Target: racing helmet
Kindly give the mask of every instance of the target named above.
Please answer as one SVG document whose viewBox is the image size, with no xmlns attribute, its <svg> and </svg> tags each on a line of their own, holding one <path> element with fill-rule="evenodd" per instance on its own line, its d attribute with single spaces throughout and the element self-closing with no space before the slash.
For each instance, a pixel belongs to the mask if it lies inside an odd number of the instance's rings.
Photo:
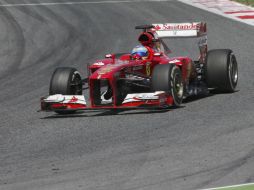
<svg viewBox="0 0 254 190">
<path fill-rule="evenodd" d="M 147 48 L 141 45 L 137 45 L 139 46 L 134 47 L 131 53 L 132 57 L 135 59 L 143 59 L 143 60 L 148 58 L 149 54 L 149 52 Z"/>
</svg>

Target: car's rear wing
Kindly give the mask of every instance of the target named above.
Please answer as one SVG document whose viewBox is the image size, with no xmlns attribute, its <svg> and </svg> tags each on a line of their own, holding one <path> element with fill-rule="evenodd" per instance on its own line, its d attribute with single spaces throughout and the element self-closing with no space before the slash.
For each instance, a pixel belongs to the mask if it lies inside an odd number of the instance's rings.
<svg viewBox="0 0 254 190">
<path fill-rule="evenodd" d="M 207 34 L 206 23 L 202 22 L 195 22 L 191 23 L 173 23 L 155 24 L 151 24 L 155 27 L 151 28 L 157 33 L 158 37 L 159 38 L 186 37 L 199 37 L 206 36 Z"/>
</svg>

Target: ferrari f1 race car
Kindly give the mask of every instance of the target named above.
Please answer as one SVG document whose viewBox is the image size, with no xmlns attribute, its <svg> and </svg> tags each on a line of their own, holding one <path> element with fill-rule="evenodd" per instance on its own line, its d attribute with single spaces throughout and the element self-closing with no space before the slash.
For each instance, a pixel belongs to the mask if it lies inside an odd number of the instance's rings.
<svg viewBox="0 0 254 190">
<path fill-rule="evenodd" d="M 88 77 L 82 78 L 78 71 L 74 68 L 68 67 L 57 68 L 54 72 L 50 81 L 49 96 L 41 98 L 41 111 L 54 111 L 60 114 L 66 114 L 73 113 L 78 110 L 105 109 L 123 109 L 179 107 L 185 98 L 192 96 L 208 93 L 210 89 L 215 89 L 219 92 L 234 92 L 237 85 L 238 77 L 238 70 L 236 58 L 231 49 L 217 49 L 208 51 L 207 44 L 207 30 L 206 23 L 202 22 L 195 22 L 193 23 L 176 23 L 156 24 L 136 26 L 136 29 L 142 30 L 138 40 L 140 45 L 134 48 L 131 53 L 125 53 L 107 54 L 104 59 L 98 60 L 91 64 L 88 64 Z M 197 38 L 198 41 L 199 55 L 197 61 L 185 56 L 175 57 L 166 56 L 170 51 L 164 40 L 166 38 Z M 89 97 L 85 98 L 85 89 L 89 90 Z"/>
</svg>

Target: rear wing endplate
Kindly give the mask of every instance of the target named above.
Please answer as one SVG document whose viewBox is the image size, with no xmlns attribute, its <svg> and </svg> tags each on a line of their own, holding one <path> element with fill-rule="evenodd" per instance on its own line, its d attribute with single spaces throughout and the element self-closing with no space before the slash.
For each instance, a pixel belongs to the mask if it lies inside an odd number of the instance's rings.
<svg viewBox="0 0 254 190">
<path fill-rule="evenodd" d="M 156 32 L 159 38 L 186 37 L 199 37 L 206 36 L 207 34 L 206 23 L 202 22 L 194 22 L 190 23 L 173 23 L 155 24 L 151 24 L 155 27 L 151 29 Z"/>
</svg>

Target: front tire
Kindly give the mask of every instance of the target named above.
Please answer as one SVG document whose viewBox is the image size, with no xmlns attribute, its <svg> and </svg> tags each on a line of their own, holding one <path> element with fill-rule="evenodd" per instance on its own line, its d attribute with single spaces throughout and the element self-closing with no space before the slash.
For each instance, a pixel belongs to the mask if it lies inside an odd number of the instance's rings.
<svg viewBox="0 0 254 190">
<path fill-rule="evenodd" d="M 174 102 L 173 106 L 179 107 L 182 102 L 183 96 L 183 83 L 181 69 L 174 64 L 160 64 L 162 65 L 157 65 L 154 69 L 152 75 L 152 87 L 153 91 L 165 91 L 165 92 L 170 94 L 173 98 Z"/>
<path fill-rule="evenodd" d="M 49 95 L 59 94 L 66 95 L 82 95 L 82 84 L 81 77 L 79 73 L 75 68 L 63 67 L 61 68 L 57 68 L 54 72 L 53 74 L 50 82 Z M 55 111 L 56 113 L 63 114 L 68 114 L 73 113 L 76 111 L 69 110 L 66 110 L 62 111 Z"/>
<path fill-rule="evenodd" d="M 206 63 L 204 67 L 205 77 L 206 82 L 209 88 L 214 88 L 220 92 L 223 92 L 230 93 L 234 92 L 237 85 L 238 79 L 238 67 L 235 55 L 233 54 L 232 50 L 228 49 L 218 49 L 214 50 L 208 51 Z"/>
</svg>

